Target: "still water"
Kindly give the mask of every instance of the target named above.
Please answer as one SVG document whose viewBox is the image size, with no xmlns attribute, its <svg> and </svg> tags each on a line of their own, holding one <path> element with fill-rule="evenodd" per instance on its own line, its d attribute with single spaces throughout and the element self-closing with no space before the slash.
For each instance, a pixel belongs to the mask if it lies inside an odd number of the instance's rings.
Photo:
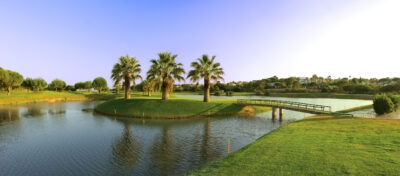
<svg viewBox="0 0 400 176">
<path fill-rule="evenodd" d="M 258 114 L 252 117 L 228 117 L 180 120 L 146 120 L 109 117 L 91 112 L 81 111 L 86 108 L 94 108 L 99 102 L 61 102 L 57 103 L 41 103 L 21 105 L 0 105 L 0 175 L 179 175 L 210 161 L 216 159 L 241 148 L 269 132 L 287 123 L 309 116 L 309 114 L 285 110 L 284 121 L 272 121 L 270 112 Z M 338 104 L 337 108 L 348 108 L 372 103 L 370 101 L 360 100 L 350 100 L 322 99 L 317 102 L 331 105 Z M 303 99 L 312 102 L 317 99 Z"/>
</svg>

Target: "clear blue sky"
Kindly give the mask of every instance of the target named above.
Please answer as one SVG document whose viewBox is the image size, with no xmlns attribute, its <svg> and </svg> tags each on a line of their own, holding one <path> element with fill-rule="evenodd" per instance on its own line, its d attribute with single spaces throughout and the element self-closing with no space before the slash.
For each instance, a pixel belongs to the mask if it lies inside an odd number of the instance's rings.
<svg viewBox="0 0 400 176">
<path fill-rule="evenodd" d="M 244 1 L 186 1 L 73 1 L 69 0 L 45 1 L 32 1 L 8 0 L 0 2 L 0 67 L 17 71 L 28 77 L 42 77 L 49 82 L 55 78 L 60 78 L 71 84 L 81 81 L 92 80 L 96 77 L 101 76 L 109 80 L 112 67 L 122 55 L 136 56 L 142 65 L 144 78 L 150 65 L 149 60 L 157 57 L 157 52 L 168 51 L 179 55 L 177 60 L 183 63 L 186 69 L 190 69 L 189 64 L 204 53 L 215 55 L 224 68 L 226 81 L 252 80 L 264 78 L 276 75 L 280 77 L 299 76 L 310 76 L 314 73 L 323 76 L 342 77 L 351 75 L 355 77 L 360 76 L 371 77 L 400 76 L 400 70 L 396 64 L 400 58 L 399 4 L 395 1 L 345 0 L 306 0 L 280 1 L 276 0 Z M 392 63 L 390 68 L 382 68 L 386 63 Z"/>
</svg>

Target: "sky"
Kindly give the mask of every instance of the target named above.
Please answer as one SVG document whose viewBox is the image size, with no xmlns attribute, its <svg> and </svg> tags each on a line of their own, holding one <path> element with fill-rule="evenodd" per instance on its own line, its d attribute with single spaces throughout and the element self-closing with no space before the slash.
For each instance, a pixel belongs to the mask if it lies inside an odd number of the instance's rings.
<svg viewBox="0 0 400 176">
<path fill-rule="evenodd" d="M 247 81 L 265 78 L 276 75 L 280 77 L 311 77 L 313 73 L 320 76 L 345 77 L 400 77 L 400 1 L 394 0 L 281 0 L 210 0 L 196 1 L 192 0 L 156 1 L 116 1 L 34 0 L 1 0 L 0 5 L 0 67 L 20 72 L 24 77 L 43 78 L 48 82 L 56 78 L 61 79 L 72 85 L 77 82 L 91 80 L 100 76 L 106 78 L 111 86 L 110 76 L 112 68 L 120 56 L 128 55 L 136 57 L 142 66 L 142 76 L 145 77 L 150 64 L 149 59 L 157 59 L 157 53 L 167 51 L 178 55 L 177 61 L 183 63 L 187 73 L 190 69 L 190 63 L 203 54 L 215 55 L 225 71 L 225 82 L 236 81 Z"/>
</svg>

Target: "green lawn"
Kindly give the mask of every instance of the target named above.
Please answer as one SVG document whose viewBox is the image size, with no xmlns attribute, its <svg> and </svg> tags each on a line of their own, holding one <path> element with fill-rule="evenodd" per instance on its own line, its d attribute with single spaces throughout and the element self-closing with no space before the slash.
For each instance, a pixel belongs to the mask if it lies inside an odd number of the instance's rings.
<svg viewBox="0 0 400 176">
<path fill-rule="evenodd" d="M 65 101 L 70 101 L 93 100 L 105 100 L 112 99 L 117 97 L 117 95 L 112 93 L 102 93 L 100 94 L 96 92 L 91 93 L 85 92 L 70 92 L 64 91 L 66 92 L 46 91 L 12 91 L 10 96 L 7 96 L 7 92 L 0 92 L 0 104 L 14 104 L 34 102 L 41 102 L 46 101 L 44 102 Z"/>
<path fill-rule="evenodd" d="M 365 94 L 356 94 L 336 93 L 319 93 L 321 92 L 313 93 L 276 93 L 272 92 L 271 91 L 270 96 L 275 97 L 283 97 L 302 98 L 329 98 L 348 99 L 365 99 L 369 100 L 374 98 L 372 97 L 375 95 Z M 254 92 L 235 92 L 234 91 L 233 96 L 254 96 L 257 94 Z M 201 92 L 177 92 L 174 94 L 181 95 L 200 95 L 203 93 Z"/>
<path fill-rule="evenodd" d="M 354 94 L 336 93 L 271 93 L 270 96 L 277 97 L 284 97 L 303 98 L 329 98 L 348 99 L 368 99 L 366 100 L 373 99 L 374 95 L 366 94 Z"/>
<path fill-rule="evenodd" d="M 204 103 L 201 99 L 171 98 L 170 100 L 164 101 L 159 97 L 150 97 L 137 95 L 128 100 L 120 99 L 111 100 L 97 106 L 96 111 L 104 114 L 121 116 L 132 117 L 157 118 L 183 118 L 190 117 L 209 116 L 236 115 L 245 115 L 251 113 L 271 110 L 267 107 L 256 107 L 252 108 L 248 107 L 242 107 L 235 104 L 236 100 L 212 100 L 208 103 Z"/>
<path fill-rule="evenodd" d="M 390 119 L 341 118 L 335 117 L 322 116 L 307 118 L 284 126 L 262 137 L 253 143 L 221 159 L 209 163 L 195 170 L 187 175 L 399 175 L 400 171 L 400 120 Z"/>
</svg>

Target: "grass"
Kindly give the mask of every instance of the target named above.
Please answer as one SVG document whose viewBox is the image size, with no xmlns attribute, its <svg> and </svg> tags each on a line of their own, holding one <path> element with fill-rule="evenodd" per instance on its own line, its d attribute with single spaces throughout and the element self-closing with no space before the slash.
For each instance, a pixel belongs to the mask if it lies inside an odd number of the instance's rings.
<svg viewBox="0 0 400 176">
<path fill-rule="evenodd" d="M 358 99 L 369 100 L 373 99 L 374 95 L 366 94 L 355 94 L 335 93 L 319 93 L 321 92 L 313 93 L 283 93 L 271 92 L 270 95 L 272 97 L 281 97 L 300 98 L 328 98 L 347 99 Z M 254 96 L 257 94 L 254 92 L 235 92 L 234 91 L 233 96 Z M 203 93 L 201 92 L 177 92 L 174 94 L 181 95 L 200 95 Z"/>
<path fill-rule="evenodd" d="M 252 113 L 271 110 L 267 107 L 243 107 L 235 104 L 236 101 L 227 99 L 221 100 L 212 100 L 208 103 L 204 103 L 201 99 L 197 99 L 177 98 L 173 97 L 169 100 L 165 101 L 161 100 L 159 96 L 152 97 L 136 95 L 131 99 L 127 100 L 123 99 L 117 99 L 108 101 L 101 104 L 96 107 L 96 111 L 104 114 L 128 117 L 150 118 L 159 119 L 169 119 L 193 117 L 213 116 L 236 115 L 248 115 Z"/>
<path fill-rule="evenodd" d="M 398 175 L 400 171 L 400 120 L 392 119 L 343 118 L 328 116 L 318 116 L 304 119 L 284 126 L 260 138 L 253 143 L 221 159 L 213 161 L 195 170 L 187 175 Z"/>
<path fill-rule="evenodd" d="M 0 92 L 0 104 L 17 104 L 35 102 L 44 102 L 67 101 L 71 101 L 94 100 L 106 100 L 116 98 L 117 96 L 116 94 L 108 93 L 101 93 L 101 94 L 93 92 L 94 93 L 82 92 L 66 92 L 44 91 L 40 91 L 36 92 L 32 91 L 26 92 L 28 91 L 13 91 L 10 96 L 7 96 L 7 92 Z"/>
<path fill-rule="evenodd" d="M 371 104 L 369 105 L 365 105 L 351 108 L 343 110 L 338 111 L 336 112 L 343 113 L 347 113 L 356 111 L 365 109 L 369 109 L 373 107 L 373 105 Z"/>
<path fill-rule="evenodd" d="M 277 97 L 283 97 L 302 98 L 329 98 L 348 99 L 362 99 L 369 100 L 373 99 L 373 96 L 375 95 L 365 94 L 354 94 L 336 93 L 270 93 L 270 96 Z"/>
<path fill-rule="evenodd" d="M 205 93 L 202 91 L 194 91 L 192 92 L 174 92 L 174 94 L 179 95 L 202 95 Z M 249 96 L 256 95 L 256 93 L 254 92 L 233 92 L 233 96 Z M 226 93 L 221 94 L 224 96 L 225 94 Z M 212 93 L 211 95 L 213 95 Z"/>
</svg>

